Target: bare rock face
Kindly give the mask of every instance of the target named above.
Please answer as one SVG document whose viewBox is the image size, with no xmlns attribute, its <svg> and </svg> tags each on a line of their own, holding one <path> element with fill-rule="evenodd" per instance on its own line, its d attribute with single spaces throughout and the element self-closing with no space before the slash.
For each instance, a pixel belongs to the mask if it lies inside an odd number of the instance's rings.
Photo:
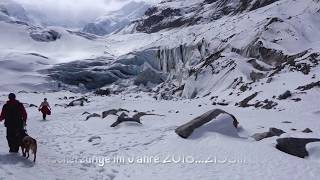
<svg viewBox="0 0 320 180">
<path fill-rule="evenodd" d="M 55 41 L 61 37 L 61 33 L 60 35 L 57 31 L 51 30 L 35 30 L 31 32 L 30 31 L 30 35 L 33 40 L 41 42 L 48 42 Z"/>
<path fill-rule="evenodd" d="M 206 113 L 198 117 L 197 117 L 189 122 L 177 128 L 175 131 L 180 137 L 184 138 L 188 138 L 194 131 L 194 130 L 211 121 L 217 117 L 221 114 L 226 114 L 230 116 L 233 120 L 233 124 L 234 128 L 237 128 L 239 123 L 235 117 L 231 114 L 223 110 L 219 109 L 215 109 L 210 111 L 209 111 Z"/>
<path fill-rule="evenodd" d="M 145 16 L 139 20 L 133 22 L 135 25 L 137 31 L 141 32 L 152 33 L 157 32 L 164 29 L 181 27 L 182 26 L 188 26 L 196 24 L 200 22 L 208 22 L 219 19 L 227 15 L 235 15 L 239 14 L 243 12 L 251 11 L 271 4 L 279 0 L 262 0 L 258 1 L 250 0 L 243 0 L 239 1 L 229 0 L 199 0 L 191 7 L 186 7 L 178 8 L 171 6 L 169 0 L 161 1 L 161 6 L 157 7 L 152 7 L 146 10 Z M 211 9 L 210 13 L 208 13 L 208 9 Z"/>
<path fill-rule="evenodd" d="M 275 128 L 270 128 L 268 132 L 261 133 L 257 133 L 251 136 L 257 141 L 259 141 L 263 139 L 275 136 L 279 136 L 284 133 L 286 133 L 283 130 Z"/>
<path fill-rule="evenodd" d="M 279 138 L 281 139 L 277 139 L 277 143 L 276 148 L 279 150 L 288 154 L 302 158 L 304 158 L 308 156 L 309 154 L 307 150 L 306 149 L 306 144 L 314 142 L 320 142 L 320 139 L 312 138 Z"/>
</svg>

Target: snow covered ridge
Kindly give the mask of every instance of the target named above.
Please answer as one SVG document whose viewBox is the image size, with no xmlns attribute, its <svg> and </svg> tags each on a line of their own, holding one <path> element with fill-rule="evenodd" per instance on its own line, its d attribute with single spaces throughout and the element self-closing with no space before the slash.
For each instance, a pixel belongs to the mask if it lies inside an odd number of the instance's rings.
<svg viewBox="0 0 320 180">
<path fill-rule="evenodd" d="M 225 16 L 230 16 L 239 14 L 245 12 L 252 11 L 271 4 L 278 1 L 278 0 L 213 0 L 202 0 L 198 1 L 190 0 L 177 0 L 173 1 L 169 0 L 163 0 L 159 5 L 149 8 L 145 13 L 145 17 L 132 23 L 128 28 L 123 30 L 123 32 L 141 32 L 152 33 L 157 32 L 164 29 L 181 27 L 182 26 L 189 26 L 197 24 L 204 24 L 221 18 Z"/>
<path fill-rule="evenodd" d="M 106 37 L 108 52 L 113 55 L 108 64 L 83 68 L 80 72 L 76 72 L 75 76 L 65 76 L 58 71 L 54 74 L 61 74 L 59 80 L 70 84 L 70 77 L 73 85 L 80 83 L 90 89 L 98 88 L 98 85 L 113 83 L 122 90 L 128 89 L 127 86 L 142 85 L 154 93 L 157 98 L 169 99 L 175 96 L 189 98 L 201 97 L 211 93 L 211 97 L 220 96 L 215 102 L 226 105 L 238 103 L 258 91 L 256 107 L 272 108 L 275 103 L 270 100 L 289 90 L 298 96 L 300 92 L 295 90 L 300 86 L 315 82 L 319 76 L 319 35 L 320 29 L 318 20 L 320 5 L 318 1 L 309 0 L 303 1 L 282 0 L 257 9 L 248 9 L 239 14 L 235 14 L 231 16 L 225 16 L 206 24 L 200 24 L 147 34 L 142 33 L 126 34 L 116 34 Z M 104 83 L 101 83 L 101 76 L 105 78 Z M 181 1 L 170 1 L 171 4 L 177 3 Z M 191 3 L 197 3 L 193 1 L 185 1 Z"/>
<path fill-rule="evenodd" d="M 10 20 L 14 20 L 27 22 L 31 19 L 29 19 L 25 10 L 21 5 L 13 1 L 9 0 L 1 0 L 0 5 L 0 21 L 4 20 L 8 21 Z"/>
<path fill-rule="evenodd" d="M 105 35 L 112 33 L 118 30 L 120 30 L 126 26 L 132 21 L 142 17 L 143 16 L 145 11 L 150 7 L 150 4 L 149 4 L 145 2 L 140 2 L 132 1 L 123 7 L 119 10 L 111 12 L 103 16 L 96 19 L 95 22 L 90 23 L 85 26 L 82 31 L 84 32 L 102 36 Z"/>
</svg>

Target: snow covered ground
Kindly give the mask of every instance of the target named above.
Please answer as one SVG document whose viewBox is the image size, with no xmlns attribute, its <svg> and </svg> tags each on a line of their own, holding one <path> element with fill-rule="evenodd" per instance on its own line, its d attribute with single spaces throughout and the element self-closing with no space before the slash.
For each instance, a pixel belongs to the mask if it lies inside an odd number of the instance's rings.
<svg viewBox="0 0 320 180">
<path fill-rule="evenodd" d="M 320 143 L 310 143 L 310 158 L 303 159 L 283 153 L 275 148 L 275 140 L 279 137 L 271 137 L 258 142 L 249 137 L 256 132 L 263 132 L 272 127 L 279 128 L 287 132 L 280 137 L 319 137 L 320 128 L 319 114 L 320 110 L 318 99 L 305 94 L 304 101 L 296 103 L 291 102 L 281 105 L 284 110 L 280 112 L 276 110 L 258 110 L 254 108 L 237 108 L 233 106 L 224 107 L 211 105 L 209 97 L 192 100 L 166 101 L 157 101 L 145 94 L 130 94 L 105 97 L 86 95 L 90 102 L 85 105 L 65 108 L 57 105 L 67 104 L 73 99 L 64 99 L 64 97 L 78 98 L 84 95 L 65 92 L 56 93 L 19 93 L 18 98 L 24 103 L 39 105 L 42 98 L 47 97 L 53 108 L 53 115 L 46 121 L 41 120 L 41 115 L 35 107 L 27 108 L 29 115 L 27 130 L 29 134 L 37 139 L 39 148 L 37 161 L 34 165 L 30 160 L 26 160 L 19 155 L 8 154 L 6 144 L 4 127 L 0 127 L 0 179 L 44 179 L 94 179 L 98 180 L 121 179 L 182 179 L 189 180 L 199 179 L 203 180 L 220 179 L 283 179 L 287 180 L 298 179 L 318 180 L 320 158 L 319 153 Z M 219 129 L 214 128 L 214 123 L 208 124 L 196 130 L 189 139 L 183 139 L 174 133 L 175 128 L 183 124 L 209 110 L 215 108 L 221 108 L 234 115 L 240 123 L 240 127 L 236 133 L 224 133 Z M 142 118 L 142 125 L 131 123 L 124 123 L 115 128 L 108 127 L 116 120 L 116 116 L 111 115 L 104 119 L 96 117 L 86 120 L 87 114 L 81 115 L 85 112 L 101 114 L 105 110 L 123 108 L 129 110 L 131 115 L 135 109 L 140 112 L 149 112 L 165 116 L 146 116 Z M 301 132 L 305 128 L 311 128 L 313 133 L 306 134 Z M 1 101 L 5 101 L 7 94 L 1 95 Z M 220 115 L 218 119 L 229 118 Z M 207 161 L 200 164 L 193 161 Z M 288 120 L 293 123 L 281 123 Z"/>
</svg>

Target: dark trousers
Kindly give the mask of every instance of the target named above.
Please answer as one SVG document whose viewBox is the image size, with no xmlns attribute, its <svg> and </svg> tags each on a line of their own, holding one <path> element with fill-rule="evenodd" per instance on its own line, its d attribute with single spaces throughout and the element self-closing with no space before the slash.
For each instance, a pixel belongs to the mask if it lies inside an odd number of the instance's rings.
<svg viewBox="0 0 320 180">
<path fill-rule="evenodd" d="M 43 113 L 43 120 L 46 120 L 46 114 Z"/>
<path fill-rule="evenodd" d="M 7 127 L 7 134 L 6 138 L 7 136 L 8 145 L 10 149 L 10 152 L 18 152 L 19 150 L 20 141 L 21 141 L 19 137 L 19 134 L 21 129 L 13 127 Z"/>
</svg>

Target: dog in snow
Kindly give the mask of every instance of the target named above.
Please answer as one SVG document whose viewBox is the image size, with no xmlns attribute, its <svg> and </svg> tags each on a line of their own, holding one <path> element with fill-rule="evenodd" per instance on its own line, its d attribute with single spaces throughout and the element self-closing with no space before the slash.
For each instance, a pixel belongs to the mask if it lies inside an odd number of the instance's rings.
<svg viewBox="0 0 320 180">
<path fill-rule="evenodd" d="M 34 156 L 33 162 L 37 161 L 36 160 L 37 148 L 37 141 L 33 138 L 29 136 L 25 136 L 22 140 L 21 149 L 22 149 L 22 153 L 24 157 L 29 158 L 29 154 L 30 150 L 31 150 Z"/>
</svg>

